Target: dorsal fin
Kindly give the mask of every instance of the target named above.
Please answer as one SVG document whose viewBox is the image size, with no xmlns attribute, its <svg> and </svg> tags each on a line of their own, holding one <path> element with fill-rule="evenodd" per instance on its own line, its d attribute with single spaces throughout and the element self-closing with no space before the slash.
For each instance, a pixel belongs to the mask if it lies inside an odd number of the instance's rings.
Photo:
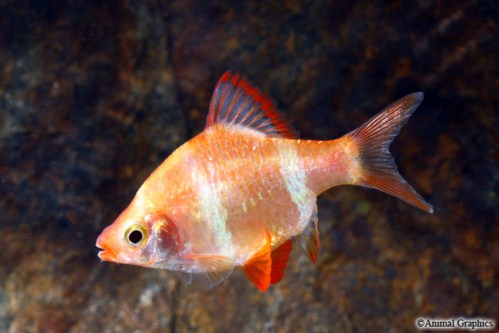
<svg viewBox="0 0 499 333">
<path fill-rule="evenodd" d="M 223 74 L 215 88 L 210 104 L 206 127 L 207 128 L 216 124 L 221 123 L 229 125 L 237 125 L 247 127 L 261 132 L 269 136 L 274 137 L 297 138 L 298 136 L 292 126 L 282 119 L 277 110 L 272 100 L 250 84 L 247 80 L 243 79 L 239 74 L 228 71 Z"/>
</svg>

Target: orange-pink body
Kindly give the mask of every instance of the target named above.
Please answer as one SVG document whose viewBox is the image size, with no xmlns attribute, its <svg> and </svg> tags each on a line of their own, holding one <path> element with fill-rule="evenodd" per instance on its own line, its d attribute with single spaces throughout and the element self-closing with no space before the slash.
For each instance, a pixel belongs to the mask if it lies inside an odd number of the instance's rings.
<svg viewBox="0 0 499 333">
<path fill-rule="evenodd" d="M 290 127 L 278 119 L 270 105 L 256 90 L 238 76 L 227 73 L 221 79 L 214 94 L 207 129 L 174 151 L 146 180 L 127 209 L 99 237 L 97 245 L 105 250 L 98 255 L 104 260 L 205 275 L 210 286 L 216 284 L 229 275 L 234 267 L 242 265 L 254 284 L 265 291 L 270 283 L 277 283 L 282 277 L 291 246 L 290 239 L 296 238 L 314 262 L 319 248 L 318 239 L 316 197 L 324 191 L 337 185 L 352 184 L 376 188 L 398 197 L 424 210 L 431 211 L 431 207 L 399 176 L 388 152 L 388 144 L 422 99 L 422 95 L 414 94 L 407 97 L 357 130 L 336 140 L 324 141 L 301 140 L 293 137 Z"/>
<path fill-rule="evenodd" d="M 180 238 L 188 241 L 186 246 L 191 252 L 229 255 L 241 265 L 266 242 L 266 230 L 271 234 L 273 247 L 301 233 L 308 222 L 315 208 L 316 197 L 327 188 L 348 183 L 355 175 L 354 158 L 342 140 L 326 141 L 293 140 L 278 138 L 269 138 L 258 132 L 243 128 L 228 128 L 221 126 L 214 126 L 194 138 L 175 151 L 147 180 L 140 189 L 137 196 L 146 198 L 143 203 L 155 211 L 167 210 L 171 220 L 183 222 L 178 225 Z"/>
</svg>

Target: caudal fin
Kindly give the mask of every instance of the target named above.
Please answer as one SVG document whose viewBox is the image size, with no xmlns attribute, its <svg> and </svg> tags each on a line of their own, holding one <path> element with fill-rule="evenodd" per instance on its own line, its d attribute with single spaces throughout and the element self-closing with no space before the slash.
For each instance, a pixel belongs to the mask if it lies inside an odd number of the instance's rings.
<svg viewBox="0 0 499 333">
<path fill-rule="evenodd" d="M 361 171 L 355 184 L 379 190 L 396 197 L 414 206 L 430 213 L 434 212 L 432 206 L 423 199 L 401 176 L 398 171 L 395 163 L 389 151 L 389 146 L 407 120 L 420 104 L 423 99 L 423 93 L 417 92 L 406 96 L 393 103 L 361 126 L 346 136 L 356 144 Z"/>
</svg>

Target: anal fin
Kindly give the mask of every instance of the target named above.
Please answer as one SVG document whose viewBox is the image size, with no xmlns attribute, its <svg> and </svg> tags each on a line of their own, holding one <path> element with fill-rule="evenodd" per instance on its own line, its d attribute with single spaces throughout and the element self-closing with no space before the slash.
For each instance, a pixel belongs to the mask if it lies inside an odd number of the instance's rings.
<svg viewBox="0 0 499 333">
<path fill-rule="evenodd" d="M 272 262 L 271 253 L 271 235 L 266 231 L 267 236 L 266 243 L 247 261 L 243 267 L 243 269 L 248 278 L 257 288 L 263 292 L 267 290 L 270 285 L 271 281 Z"/>
<path fill-rule="evenodd" d="M 285 268 L 286 268 L 292 246 L 292 240 L 288 240 L 271 252 L 272 265 L 271 270 L 271 279 L 270 283 L 273 284 L 280 282 L 284 275 Z"/>
<path fill-rule="evenodd" d="M 295 238 L 298 243 L 307 253 L 312 263 L 315 263 L 317 259 L 320 247 L 319 238 L 318 225 L 317 205 L 315 205 L 311 216 L 303 232 Z"/>
</svg>

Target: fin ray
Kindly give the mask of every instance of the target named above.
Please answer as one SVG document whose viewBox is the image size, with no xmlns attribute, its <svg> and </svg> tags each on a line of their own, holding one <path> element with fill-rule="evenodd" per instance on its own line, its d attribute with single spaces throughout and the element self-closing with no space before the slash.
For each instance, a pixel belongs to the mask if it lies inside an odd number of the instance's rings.
<svg viewBox="0 0 499 333">
<path fill-rule="evenodd" d="M 284 120 L 278 112 L 272 100 L 250 84 L 249 82 L 236 73 L 228 71 L 222 75 L 216 86 L 210 103 L 209 112 L 205 128 L 221 123 L 229 125 L 237 125 L 247 127 L 261 132 L 272 137 L 298 138 L 298 135 L 291 125 Z"/>
<path fill-rule="evenodd" d="M 243 267 L 243 269 L 248 278 L 257 288 L 263 292 L 267 290 L 270 285 L 271 281 L 271 271 L 272 267 L 271 248 L 271 238 L 270 234 L 266 230 L 267 237 L 265 245 L 258 251 L 247 261 Z"/>
<path fill-rule="evenodd" d="M 413 187 L 406 182 L 398 172 L 397 167 L 389 151 L 389 146 L 407 120 L 421 103 L 423 99 L 423 93 L 419 92 L 408 95 L 393 103 L 355 130 L 347 134 L 347 137 L 356 143 L 362 168 L 360 179 L 357 180 L 356 184 L 379 190 L 396 197 L 414 206 L 430 213 L 434 212 L 432 206 L 428 203 L 417 193 Z"/>
<path fill-rule="evenodd" d="M 190 272 L 188 282 L 192 284 L 192 281 L 198 281 L 202 284 L 204 288 L 209 289 L 219 284 L 232 274 L 235 265 L 232 259 L 224 256 L 207 254 L 190 254 L 185 256 L 185 259 L 190 260 L 195 262 L 197 267 L 197 271 Z"/>
<path fill-rule="evenodd" d="M 307 225 L 301 234 L 295 237 L 295 238 L 300 246 L 308 255 L 313 264 L 317 259 L 320 247 L 318 227 L 318 213 L 317 204 L 315 204 L 312 214 Z"/>
<path fill-rule="evenodd" d="M 286 268 L 292 246 L 292 240 L 288 240 L 271 252 L 272 265 L 271 270 L 271 279 L 270 283 L 273 284 L 280 282 L 284 275 L 285 268 Z"/>
</svg>

